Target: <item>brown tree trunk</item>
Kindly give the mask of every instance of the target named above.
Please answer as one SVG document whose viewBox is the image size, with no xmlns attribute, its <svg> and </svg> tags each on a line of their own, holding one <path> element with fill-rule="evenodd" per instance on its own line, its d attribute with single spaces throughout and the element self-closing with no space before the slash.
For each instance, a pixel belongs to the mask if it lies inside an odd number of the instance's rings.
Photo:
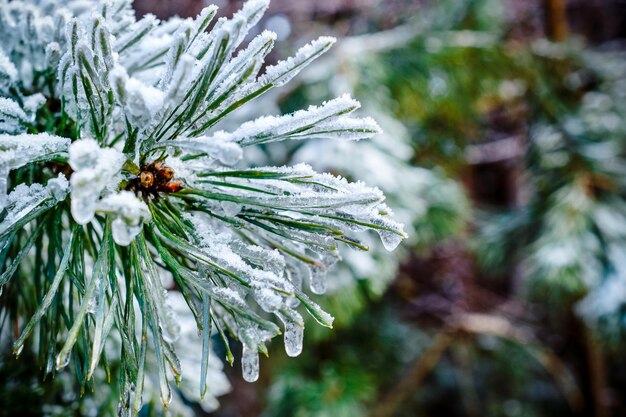
<svg viewBox="0 0 626 417">
<path fill-rule="evenodd" d="M 566 6 L 566 0 L 544 0 L 545 16 L 547 34 L 552 40 L 560 42 L 567 39 L 569 31 L 569 27 L 567 19 Z"/>
<path fill-rule="evenodd" d="M 593 399 L 594 413 L 594 417 L 608 417 L 611 415 L 608 395 L 607 380 L 607 373 L 605 364 L 605 360 L 601 344 L 597 337 L 590 328 L 585 325 L 585 332 L 584 336 L 586 345 L 591 393 Z"/>
</svg>

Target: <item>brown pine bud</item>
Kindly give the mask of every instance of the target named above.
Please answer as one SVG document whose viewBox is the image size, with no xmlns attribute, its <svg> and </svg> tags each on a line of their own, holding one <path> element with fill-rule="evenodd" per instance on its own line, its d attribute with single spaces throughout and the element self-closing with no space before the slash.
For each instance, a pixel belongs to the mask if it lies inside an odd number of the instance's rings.
<svg viewBox="0 0 626 417">
<path fill-rule="evenodd" d="M 170 182 L 163 184 L 162 187 L 163 192 L 170 193 L 175 193 L 179 191 L 183 188 L 183 186 L 182 182 L 178 181 L 170 181 Z"/>
<path fill-rule="evenodd" d="M 157 172 L 161 170 L 164 166 L 163 162 L 159 161 L 156 161 L 152 163 L 147 167 L 147 170 L 154 172 Z"/>
<path fill-rule="evenodd" d="M 169 167 L 165 166 L 157 172 L 157 176 L 160 181 L 168 182 L 169 181 L 174 177 L 174 170 Z"/>
<path fill-rule="evenodd" d="M 151 188 L 154 183 L 154 176 L 152 173 L 147 171 L 144 171 L 140 173 L 140 180 L 142 187 L 147 188 Z"/>
</svg>

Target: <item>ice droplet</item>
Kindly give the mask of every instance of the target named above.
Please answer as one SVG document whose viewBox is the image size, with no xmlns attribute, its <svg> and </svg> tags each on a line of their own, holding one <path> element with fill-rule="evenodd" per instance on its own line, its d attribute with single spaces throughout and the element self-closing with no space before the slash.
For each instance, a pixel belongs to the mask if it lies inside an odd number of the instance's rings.
<svg viewBox="0 0 626 417">
<path fill-rule="evenodd" d="M 71 201 L 71 211 L 73 219 L 79 224 L 84 225 L 90 222 L 94 218 L 97 200 L 97 197 L 91 196 L 78 197 L 74 194 Z"/>
<path fill-rule="evenodd" d="M 22 345 L 19 345 L 16 351 L 14 351 L 15 356 L 18 357 L 20 356 L 22 351 L 23 351 L 24 345 L 25 344 L 20 344 Z"/>
<path fill-rule="evenodd" d="M 304 331 L 303 327 L 296 323 L 292 322 L 286 322 L 285 325 L 284 342 L 285 350 L 288 356 L 293 357 L 299 356 L 302 351 L 303 347 L 303 341 Z"/>
<path fill-rule="evenodd" d="M 119 193 L 109 195 L 99 202 L 98 210 L 106 212 L 112 215 L 115 219 L 112 223 L 112 233 L 114 241 L 119 245 L 124 246 L 128 246 L 141 231 L 143 227 L 143 221 L 150 218 L 150 214 L 149 210 L 144 202 L 139 200 L 134 194 L 128 191 L 122 191 Z"/>
<path fill-rule="evenodd" d="M 387 251 L 391 251 L 395 250 L 404 238 L 402 235 L 390 231 L 382 230 L 377 231 L 384 246 Z"/>
<path fill-rule="evenodd" d="M 243 347 L 242 356 L 241 364 L 242 362 L 242 374 L 245 381 L 250 382 L 254 382 L 258 380 L 259 374 L 259 356 L 258 351 L 255 346 L 255 348 L 249 348 L 244 343 Z"/>
<path fill-rule="evenodd" d="M 113 238 L 116 243 L 121 246 L 126 246 L 130 245 L 136 236 L 141 232 L 143 225 L 130 225 L 126 223 L 123 219 L 117 217 L 112 223 L 112 232 Z"/>
<path fill-rule="evenodd" d="M 96 141 L 92 139 L 82 139 L 82 140 L 74 142 L 69 149 L 69 163 L 74 171 L 78 171 L 90 168 L 96 165 L 100 156 L 100 147 Z"/>
<path fill-rule="evenodd" d="M 161 401 L 164 408 L 167 409 L 172 400 L 172 393 L 171 388 L 169 384 L 165 378 L 160 378 Z"/>
<path fill-rule="evenodd" d="M 326 270 L 324 268 L 316 266 L 312 266 L 311 269 L 310 285 L 311 291 L 315 294 L 323 294 L 326 292 L 327 288 Z"/>
<path fill-rule="evenodd" d="M 56 361 L 56 369 L 59 370 L 67 366 L 70 361 L 71 351 L 70 349 L 67 353 L 61 354 L 58 355 Z"/>
<path fill-rule="evenodd" d="M 65 177 L 61 174 L 59 174 L 59 177 L 51 179 L 47 182 L 47 187 L 51 194 L 54 199 L 59 202 L 64 200 L 68 193 L 69 187 L 69 183 Z"/>
</svg>

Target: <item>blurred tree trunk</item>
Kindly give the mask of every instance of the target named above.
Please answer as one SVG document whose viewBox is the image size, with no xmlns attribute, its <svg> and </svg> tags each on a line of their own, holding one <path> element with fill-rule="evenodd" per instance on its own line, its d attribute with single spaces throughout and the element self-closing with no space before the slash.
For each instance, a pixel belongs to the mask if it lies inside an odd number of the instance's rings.
<svg viewBox="0 0 626 417">
<path fill-rule="evenodd" d="M 544 0 L 545 16 L 545 24 L 548 36 L 555 41 L 562 41 L 566 40 L 569 32 L 566 9 L 566 0 Z"/>
<path fill-rule="evenodd" d="M 611 414 L 608 398 L 607 375 L 602 345 L 592 330 L 584 324 L 585 328 L 584 336 L 586 345 L 587 356 L 589 372 L 591 394 L 593 399 L 594 413 L 594 417 L 609 417 Z"/>
</svg>

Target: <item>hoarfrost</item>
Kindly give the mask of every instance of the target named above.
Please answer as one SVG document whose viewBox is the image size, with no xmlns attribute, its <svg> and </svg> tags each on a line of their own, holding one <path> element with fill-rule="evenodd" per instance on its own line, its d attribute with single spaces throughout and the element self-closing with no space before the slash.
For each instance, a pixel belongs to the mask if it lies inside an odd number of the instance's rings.
<svg viewBox="0 0 626 417">
<path fill-rule="evenodd" d="M 83 139 L 72 143 L 69 150 L 69 163 L 74 171 L 70 179 L 71 187 L 71 210 L 74 220 L 80 224 L 86 224 L 93 220 L 101 194 L 106 190 L 113 191 L 121 180 L 119 174 L 126 158 L 117 150 L 110 148 L 101 148 L 94 139 Z"/>
<path fill-rule="evenodd" d="M 33 162 L 46 161 L 62 156 L 66 155 L 70 143 L 69 139 L 63 138 L 45 133 L 34 135 L 29 135 L 25 134 L 17 135 L 0 135 L 0 209 L 6 205 L 6 196 L 8 184 L 8 176 L 10 171 L 21 167 Z"/>
<path fill-rule="evenodd" d="M 21 107 L 14 100 L 0 96 L 0 131 L 12 134 L 18 134 L 26 131 L 30 122 L 29 118 Z"/>
<path fill-rule="evenodd" d="M 13 83 L 17 78 L 17 70 L 14 65 L 9 59 L 5 52 L 0 47 L 0 90 L 5 89 Z"/>
<path fill-rule="evenodd" d="M 258 84 L 263 85 L 271 84 L 275 86 L 281 86 L 288 82 L 299 73 L 302 68 L 325 52 L 336 43 L 336 39 L 332 37 L 323 36 L 311 42 L 298 50 L 295 56 L 288 59 L 268 68 L 263 76 L 259 79 Z"/>
<path fill-rule="evenodd" d="M 218 161 L 227 166 L 232 166 L 239 162 L 243 156 L 243 150 L 238 144 L 220 135 L 210 137 L 200 137 L 192 139 L 186 139 L 184 138 L 170 141 L 163 143 L 160 147 L 164 146 L 177 148 L 182 150 L 188 155 L 197 157 L 208 156 Z"/>
<path fill-rule="evenodd" d="M 67 154 L 70 142 L 69 139 L 44 133 L 38 134 L 0 135 L 0 164 L 6 164 L 7 168 L 10 170 L 19 168 L 29 163 L 49 160 L 59 156 L 63 156 Z"/>
<path fill-rule="evenodd" d="M 307 110 L 301 110 L 289 115 L 277 117 L 273 116 L 262 117 L 253 121 L 245 123 L 238 129 L 227 136 L 238 142 L 243 146 L 292 139 L 299 140 L 321 138 L 356 140 L 369 138 L 380 132 L 380 128 L 371 118 L 355 119 L 344 117 L 360 107 L 359 103 L 346 95 L 336 99 L 326 102 L 320 106 L 312 106 Z"/>
<path fill-rule="evenodd" d="M 138 125 L 149 122 L 155 116 L 162 106 L 164 99 L 162 91 L 150 86 L 145 85 L 135 78 L 129 78 L 125 84 L 126 94 L 126 109 L 134 125 Z"/>
<path fill-rule="evenodd" d="M 43 211 L 53 206 L 59 201 L 64 200 L 67 195 L 69 189 L 67 181 L 62 175 L 57 178 L 53 178 L 49 180 L 46 186 L 39 184 L 35 184 L 28 186 L 24 184 L 17 185 L 9 195 L 6 200 L 6 211 L 4 217 L 0 223 L 0 236 L 3 236 L 10 231 L 15 229 L 17 225 L 34 212 L 38 211 Z"/>
</svg>

